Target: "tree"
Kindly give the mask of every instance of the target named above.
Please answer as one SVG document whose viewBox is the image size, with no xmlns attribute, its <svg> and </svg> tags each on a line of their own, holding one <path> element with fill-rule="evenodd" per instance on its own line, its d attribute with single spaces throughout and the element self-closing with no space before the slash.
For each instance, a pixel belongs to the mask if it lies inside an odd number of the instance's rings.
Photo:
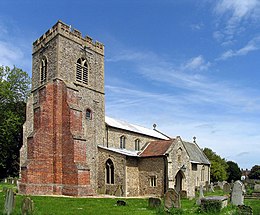
<svg viewBox="0 0 260 215">
<path fill-rule="evenodd" d="M 21 69 L 14 67 L 11 69 L 8 67 L 0 66 L 0 178 L 4 178 L 8 176 L 18 176 L 19 172 L 19 151 L 22 145 L 22 127 L 25 120 L 26 100 L 29 94 L 30 90 L 30 84 L 31 82 L 28 74 Z"/>
<path fill-rule="evenodd" d="M 260 165 L 257 165 L 253 166 L 248 176 L 250 179 L 260 179 Z"/>
<path fill-rule="evenodd" d="M 226 159 L 223 159 L 218 155 L 210 149 L 205 147 L 203 151 L 204 153 L 210 161 L 211 163 L 211 168 L 210 173 L 211 181 L 222 181 L 227 180 L 228 176 L 227 174 L 227 170 L 228 166 L 225 160 Z"/>
<path fill-rule="evenodd" d="M 232 180 L 237 181 L 235 180 L 239 180 L 241 179 L 241 175 L 242 175 L 241 171 L 237 163 L 236 163 L 232 161 L 228 161 L 227 163 L 228 167 L 227 169 L 228 177 L 228 182 L 231 182 Z"/>
</svg>

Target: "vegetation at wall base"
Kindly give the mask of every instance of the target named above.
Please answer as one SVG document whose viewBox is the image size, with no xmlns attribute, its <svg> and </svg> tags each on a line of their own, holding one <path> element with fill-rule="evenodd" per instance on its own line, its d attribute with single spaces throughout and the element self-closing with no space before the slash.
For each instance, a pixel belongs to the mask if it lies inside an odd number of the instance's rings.
<svg viewBox="0 0 260 215">
<path fill-rule="evenodd" d="M 182 208 L 178 209 L 173 207 L 169 212 L 164 211 L 163 203 L 160 208 L 152 209 L 148 208 L 148 199 L 144 198 L 85 198 L 65 197 L 43 196 L 30 196 L 34 203 L 33 215 L 47 215 L 72 214 L 79 215 L 88 214 L 92 215 L 101 214 L 108 215 L 112 214 L 137 215 L 160 214 L 164 215 L 175 214 L 187 215 L 196 214 L 210 214 L 199 210 L 199 206 L 196 205 L 196 200 L 182 199 L 181 202 Z M 254 214 L 260 214 L 260 200 L 252 199 L 245 199 L 245 205 L 252 207 Z M 0 183 L 0 214 L 3 212 L 4 208 L 5 193 L 3 191 L 5 187 L 12 187 L 15 192 L 16 188 L 12 185 Z M 15 208 L 12 215 L 16 215 L 21 214 L 22 200 L 28 196 L 17 194 Z M 222 209 L 221 212 L 215 213 L 220 215 L 229 214 L 237 214 L 237 207 L 229 204 L 226 208 Z M 126 206 L 117 206 L 116 202 L 120 199 L 123 200 L 127 203 Z M 223 191 L 218 191 L 213 194 L 218 195 L 223 195 Z M 212 195 L 211 193 L 205 193 L 205 196 Z"/>
</svg>

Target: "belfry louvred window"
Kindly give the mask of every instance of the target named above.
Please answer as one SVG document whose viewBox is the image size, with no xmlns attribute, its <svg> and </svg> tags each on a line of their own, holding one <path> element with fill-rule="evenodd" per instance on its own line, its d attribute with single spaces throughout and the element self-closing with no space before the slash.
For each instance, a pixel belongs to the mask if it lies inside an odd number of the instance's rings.
<svg viewBox="0 0 260 215">
<path fill-rule="evenodd" d="M 47 76 L 47 61 L 46 57 L 43 57 L 41 61 L 40 72 L 40 79 L 41 83 L 42 83 L 46 82 Z"/>
<path fill-rule="evenodd" d="M 86 84 L 88 84 L 88 65 L 87 60 L 83 58 L 79 58 L 77 61 L 76 66 L 76 81 L 79 82 Z"/>
</svg>

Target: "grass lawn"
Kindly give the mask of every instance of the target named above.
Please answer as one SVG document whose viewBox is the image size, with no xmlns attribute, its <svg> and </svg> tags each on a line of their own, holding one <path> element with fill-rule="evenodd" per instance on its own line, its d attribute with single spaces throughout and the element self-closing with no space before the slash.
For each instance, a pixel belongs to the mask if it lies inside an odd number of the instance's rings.
<svg viewBox="0 0 260 215">
<path fill-rule="evenodd" d="M 31 198 L 34 202 L 34 214 L 41 215 L 54 215 L 65 214 L 79 215 L 83 214 L 98 215 L 118 215 L 116 214 L 125 215 L 137 215 L 160 214 L 169 214 L 164 212 L 163 207 L 156 209 L 152 209 L 148 208 L 148 200 L 143 198 L 126 198 L 128 199 L 121 198 L 119 199 L 126 201 L 126 206 L 117 206 L 116 203 L 119 198 L 79 198 L 61 197 L 39 196 L 31 196 Z M 181 203 L 182 207 L 181 209 L 172 209 L 171 214 L 188 214 L 190 215 L 195 214 L 199 214 L 195 199 L 191 200 L 183 199 Z M 260 200 L 246 199 L 244 204 L 251 206 L 253 209 L 255 215 L 260 215 Z M 16 195 L 16 204 L 14 212 L 11 214 L 21 214 L 21 203 L 24 196 L 20 195 Z M 4 192 L 2 192 L 2 188 L 7 184 L 0 184 L 0 215 L 4 209 Z M 220 214 L 236 214 L 236 207 L 229 205 L 228 207 L 222 210 Z M 213 195 L 223 195 L 223 191 L 216 191 Z"/>
</svg>

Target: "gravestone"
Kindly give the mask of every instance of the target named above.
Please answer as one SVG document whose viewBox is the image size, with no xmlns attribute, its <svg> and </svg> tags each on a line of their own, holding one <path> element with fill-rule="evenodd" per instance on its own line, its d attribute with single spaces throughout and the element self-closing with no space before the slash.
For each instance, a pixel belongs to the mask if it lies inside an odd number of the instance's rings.
<svg viewBox="0 0 260 215">
<path fill-rule="evenodd" d="M 204 198 L 203 187 L 203 185 L 200 185 L 200 190 L 199 197 L 196 202 L 197 205 L 201 205 L 201 199 Z"/>
<path fill-rule="evenodd" d="M 217 184 L 222 191 L 223 189 L 223 182 L 218 181 Z"/>
<path fill-rule="evenodd" d="M 25 197 L 22 202 L 22 209 L 21 207 L 22 215 L 24 215 L 33 214 L 34 206 L 33 207 L 33 202 L 29 197 Z"/>
<path fill-rule="evenodd" d="M 207 181 L 206 180 L 205 185 L 206 192 L 209 192 L 210 186 L 209 182 Z"/>
<path fill-rule="evenodd" d="M 180 198 L 183 199 L 187 198 L 187 191 L 186 190 L 182 190 L 178 193 L 180 194 Z"/>
<path fill-rule="evenodd" d="M 260 192 L 260 184 L 255 184 L 254 187 L 254 192 Z"/>
<path fill-rule="evenodd" d="M 225 183 L 223 186 L 223 192 L 226 193 L 230 193 L 231 189 L 231 185 L 229 183 Z"/>
<path fill-rule="evenodd" d="M 234 183 L 231 194 L 231 202 L 232 204 L 237 206 L 240 205 L 244 205 L 244 195 L 243 195 L 245 191 L 244 186 L 242 182 L 238 180 L 239 181 L 234 182 Z"/>
<path fill-rule="evenodd" d="M 214 190 L 214 186 L 212 181 L 210 184 L 210 188 L 209 191 L 212 192 L 216 192 Z"/>
<path fill-rule="evenodd" d="M 122 200 L 118 200 L 117 202 L 117 206 L 126 206 L 126 202 Z"/>
<path fill-rule="evenodd" d="M 150 197 L 148 201 L 148 205 L 151 209 L 152 208 L 160 207 L 161 204 L 161 200 L 159 198 L 155 198 L 151 197 L 151 199 Z"/>
<path fill-rule="evenodd" d="M 181 207 L 180 200 L 180 195 L 173 189 L 169 189 L 165 194 L 164 201 L 164 205 L 165 209 L 169 210 L 170 209 L 173 207 L 175 208 L 179 208 Z"/>
<path fill-rule="evenodd" d="M 12 189 L 10 188 L 8 188 L 6 192 L 5 202 L 4 211 L 5 214 L 9 215 L 11 214 L 15 204 L 15 195 Z"/>
</svg>

